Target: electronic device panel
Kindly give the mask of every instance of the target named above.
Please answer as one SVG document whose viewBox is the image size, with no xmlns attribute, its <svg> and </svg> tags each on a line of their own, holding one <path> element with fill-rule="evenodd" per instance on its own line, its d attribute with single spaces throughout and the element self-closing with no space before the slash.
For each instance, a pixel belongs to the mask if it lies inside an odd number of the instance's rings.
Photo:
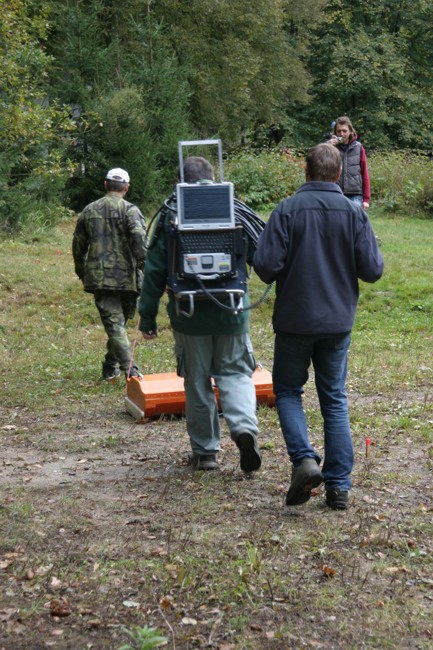
<svg viewBox="0 0 433 650">
<path fill-rule="evenodd" d="M 233 184 L 229 182 L 220 183 L 201 183 L 195 184 L 177 183 L 177 226 L 180 232 L 187 231 L 233 229 L 235 225 Z"/>
<path fill-rule="evenodd" d="M 178 243 L 180 258 L 179 273 L 183 278 L 200 274 L 201 279 L 205 279 L 205 274 L 217 274 L 221 277 L 233 276 L 236 271 L 235 254 L 238 250 L 236 243 L 237 229 L 223 230 L 178 232 Z"/>
</svg>

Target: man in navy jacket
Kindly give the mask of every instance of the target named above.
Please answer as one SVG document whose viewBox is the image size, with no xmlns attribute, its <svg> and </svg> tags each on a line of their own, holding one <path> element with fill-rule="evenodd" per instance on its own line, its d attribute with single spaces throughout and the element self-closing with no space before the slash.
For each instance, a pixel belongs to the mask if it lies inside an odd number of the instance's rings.
<svg viewBox="0 0 433 650">
<path fill-rule="evenodd" d="M 337 183 L 341 173 L 340 153 L 331 144 L 323 143 L 310 149 L 306 157 L 306 183 L 291 197 L 285 199 L 276 207 L 259 239 L 254 259 L 254 269 L 265 283 L 276 282 L 276 296 L 273 315 L 275 338 L 273 382 L 279 418 L 288 453 L 293 466 L 290 488 L 286 496 L 286 505 L 300 505 L 309 500 L 312 488 L 325 481 L 327 505 L 335 509 L 347 509 L 353 468 L 353 448 L 350 430 L 346 390 L 347 358 L 359 294 L 358 279 L 371 283 L 377 281 L 383 273 L 384 262 L 368 217 L 362 208 L 345 197 Z M 325 460 L 320 472 L 321 458 L 311 445 L 302 403 L 303 388 L 308 379 L 308 369 L 312 361 L 324 427 Z"/>
</svg>

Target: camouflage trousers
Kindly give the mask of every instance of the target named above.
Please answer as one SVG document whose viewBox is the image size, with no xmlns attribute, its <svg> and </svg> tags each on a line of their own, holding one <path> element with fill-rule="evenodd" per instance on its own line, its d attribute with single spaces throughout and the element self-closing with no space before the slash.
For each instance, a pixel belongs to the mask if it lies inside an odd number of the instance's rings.
<svg viewBox="0 0 433 650">
<path fill-rule="evenodd" d="M 98 290 L 94 292 L 95 304 L 99 312 L 101 320 L 108 338 L 107 345 L 107 351 L 104 362 L 104 366 L 111 368 L 119 367 L 123 371 L 128 371 L 131 357 L 131 349 L 127 334 L 126 326 L 127 320 L 133 318 L 136 310 L 137 296 L 135 292 L 127 291 L 105 290 Z"/>
</svg>

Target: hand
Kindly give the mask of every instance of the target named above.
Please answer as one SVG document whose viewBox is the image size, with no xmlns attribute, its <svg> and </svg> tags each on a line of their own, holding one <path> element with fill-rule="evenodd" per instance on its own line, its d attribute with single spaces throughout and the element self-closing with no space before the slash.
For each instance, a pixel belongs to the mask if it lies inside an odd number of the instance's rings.
<svg viewBox="0 0 433 650">
<path fill-rule="evenodd" d="M 143 338 L 146 340 L 151 340 L 156 338 L 158 334 L 157 335 L 157 331 L 150 331 L 148 332 L 142 332 Z"/>
<path fill-rule="evenodd" d="M 362 203 L 362 207 L 364 210 L 368 210 L 369 206 L 370 207 L 368 202 L 363 201 L 365 202 Z"/>
<path fill-rule="evenodd" d="M 336 146 L 339 142 L 337 136 L 334 134 L 333 134 L 328 142 L 333 145 Z"/>
</svg>

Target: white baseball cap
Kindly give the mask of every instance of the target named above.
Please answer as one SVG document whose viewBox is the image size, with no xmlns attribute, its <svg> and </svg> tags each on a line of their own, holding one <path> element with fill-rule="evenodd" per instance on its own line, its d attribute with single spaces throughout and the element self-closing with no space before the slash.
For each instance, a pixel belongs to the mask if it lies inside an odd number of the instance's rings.
<svg viewBox="0 0 433 650">
<path fill-rule="evenodd" d="M 106 179 L 129 184 L 130 180 L 130 178 L 128 172 L 120 168 L 113 168 L 107 172 Z"/>
</svg>

